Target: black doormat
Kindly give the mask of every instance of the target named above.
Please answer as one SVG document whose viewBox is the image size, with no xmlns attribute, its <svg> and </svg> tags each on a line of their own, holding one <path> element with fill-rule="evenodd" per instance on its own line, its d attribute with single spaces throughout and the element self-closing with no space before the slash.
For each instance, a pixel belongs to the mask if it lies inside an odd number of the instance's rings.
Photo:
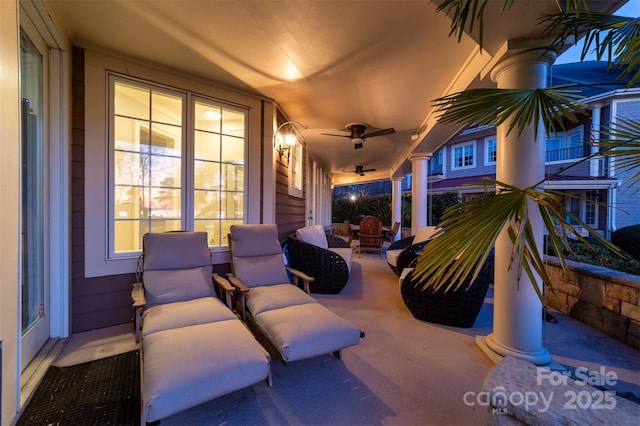
<svg viewBox="0 0 640 426">
<path fill-rule="evenodd" d="M 53 425 L 140 425 L 140 373 L 139 350 L 126 353 L 69 367 L 50 367 L 31 400 L 18 420 L 17 425 L 36 425 L 40 426 Z"/>
</svg>

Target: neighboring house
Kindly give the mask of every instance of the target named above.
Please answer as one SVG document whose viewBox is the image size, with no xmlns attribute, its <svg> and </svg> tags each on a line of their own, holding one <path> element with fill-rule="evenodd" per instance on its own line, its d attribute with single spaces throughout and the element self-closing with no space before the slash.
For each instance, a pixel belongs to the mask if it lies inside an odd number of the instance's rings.
<svg viewBox="0 0 640 426">
<path fill-rule="evenodd" d="M 581 88 L 591 113 L 590 117 L 581 117 L 579 123 L 567 125 L 565 131 L 550 134 L 546 141 L 546 174 L 551 175 L 574 164 L 574 166 L 550 178 L 544 188 L 565 193 L 564 201 L 570 212 L 604 235 L 609 236 L 611 232 L 619 228 L 640 223 L 640 192 L 627 181 L 631 171 L 616 168 L 615 162 L 607 158 L 597 157 L 585 161 L 585 157 L 599 149 L 595 140 L 607 138 L 605 131 L 615 125 L 617 119 L 624 118 L 640 119 L 640 87 L 626 89 L 624 85 L 609 84 L 604 86 L 592 86 Z M 433 195 L 448 192 L 458 192 L 463 200 L 479 195 L 483 190 L 480 186 L 468 184 L 480 182 L 483 177 L 495 178 L 497 153 L 495 128 L 474 126 L 459 133 L 433 154 L 428 167 L 428 192 Z M 607 62 L 590 61 L 552 66 L 549 85 L 610 83 L 615 81 L 619 73 L 607 70 Z M 598 137 L 599 129 L 604 132 Z"/>
</svg>

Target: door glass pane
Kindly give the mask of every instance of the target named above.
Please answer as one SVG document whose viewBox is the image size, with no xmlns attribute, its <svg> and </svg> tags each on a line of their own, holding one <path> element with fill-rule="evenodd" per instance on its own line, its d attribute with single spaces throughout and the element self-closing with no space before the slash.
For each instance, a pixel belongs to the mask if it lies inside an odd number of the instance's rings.
<svg viewBox="0 0 640 426">
<path fill-rule="evenodd" d="M 21 65 L 22 131 L 22 211 L 21 215 L 22 249 L 22 328 L 23 334 L 45 315 L 44 284 L 44 150 L 43 129 L 43 58 L 28 37 L 22 32 L 20 43 Z"/>
</svg>

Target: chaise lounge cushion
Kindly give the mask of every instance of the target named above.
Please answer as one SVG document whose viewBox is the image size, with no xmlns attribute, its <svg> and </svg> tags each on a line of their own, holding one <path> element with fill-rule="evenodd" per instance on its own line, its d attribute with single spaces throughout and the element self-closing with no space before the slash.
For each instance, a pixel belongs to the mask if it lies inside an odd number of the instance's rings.
<svg viewBox="0 0 640 426">
<path fill-rule="evenodd" d="M 235 228 L 233 248 L 234 256 L 232 260 L 234 273 L 246 286 L 250 287 L 289 283 L 289 278 L 283 266 L 284 262 L 284 257 L 279 245 L 275 248 L 271 243 L 272 235 L 259 225 L 247 225 Z M 263 247 L 270 248 L 265 251 Z"/>
<path fill-rule="evenodd" d="M 271 310 L 279 309 L 294 305 L 301 305 L 318 302 L 302 290 L 288 283 L 278 285 L 260 286 L 252 287 L 246 296 L 246 300 L 247 308 L 251 311 L 253 315 L 257 315 L 263 312 Z"/>
<path fill-rule="evenodd" d="M 211 276 L 211 265 L 194 267 L 189 269 L 175 270 L 145 270 L 143 273 L 143 280 L 145 283 L 145 296 L 147 303 L 147 307 L 153 307 L 158 305 L 204 297 L 216 297 Z"/>
<path fill-rule="evenodd" d="M 160 331 L 146 335 L 143 341 L 144 362 L 143 366 L 144 382 L 142 399 L 147 422 L 153 422 L 212 399 L 257 383 L 268 376 L 269 364 L 264 352 L 244 325 L 235 319 Z"/>
<path fill-rule="evenodd" d="M 214 297 L 205 297 L 196 299 L 155 306 L 145 310 L 142 317 L 144 323 L 143 336 L 160 331 L 219 321 L 234 319 L 236 318 L 232 311 L 218 299 Z"/>
<path fill-rule="evenodd" d="M 324 352 L 328 353 L 359 344 L 361 331 L 317 302 L 308 304 L 296 305 L 274 310 L 266 311 L 254 316 L 257 323 L 267 334 L 269 340 L 279 348 L 283 360 L 288 361 L 308 358 Z"/>
</svg>

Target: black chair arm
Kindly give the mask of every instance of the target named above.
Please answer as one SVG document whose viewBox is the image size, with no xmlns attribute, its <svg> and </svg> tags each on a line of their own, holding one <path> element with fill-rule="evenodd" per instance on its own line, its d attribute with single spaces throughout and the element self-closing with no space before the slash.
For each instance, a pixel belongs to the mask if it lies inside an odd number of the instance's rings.
<svg viewBox="0 0 640 426">
<path fill-rule="evenodd" d="M 332 235 L 327 233 L 326 238 L 327 236 L 328 247 L 333 248 L 350 248 L 350 246 L 347 241 L 337 236 Z"/>
<path fill-rule="evenodd" d="M 397 268 L 400 273 L 412 263 L 414 259 L 416 259 L 422 250 L 430 240 L 427 240 L 416 244 L 412 244 L 407 247 L 399 254 L 396 265 Z"/>
<path fill-rule="evenodd" d="M 415 236 L 411 236 L 406 238 L 398 240 L 390 244 L 387 250 L 393 250 L 404 249 L 412 244 L 414 237 Z"/>
</svg>

